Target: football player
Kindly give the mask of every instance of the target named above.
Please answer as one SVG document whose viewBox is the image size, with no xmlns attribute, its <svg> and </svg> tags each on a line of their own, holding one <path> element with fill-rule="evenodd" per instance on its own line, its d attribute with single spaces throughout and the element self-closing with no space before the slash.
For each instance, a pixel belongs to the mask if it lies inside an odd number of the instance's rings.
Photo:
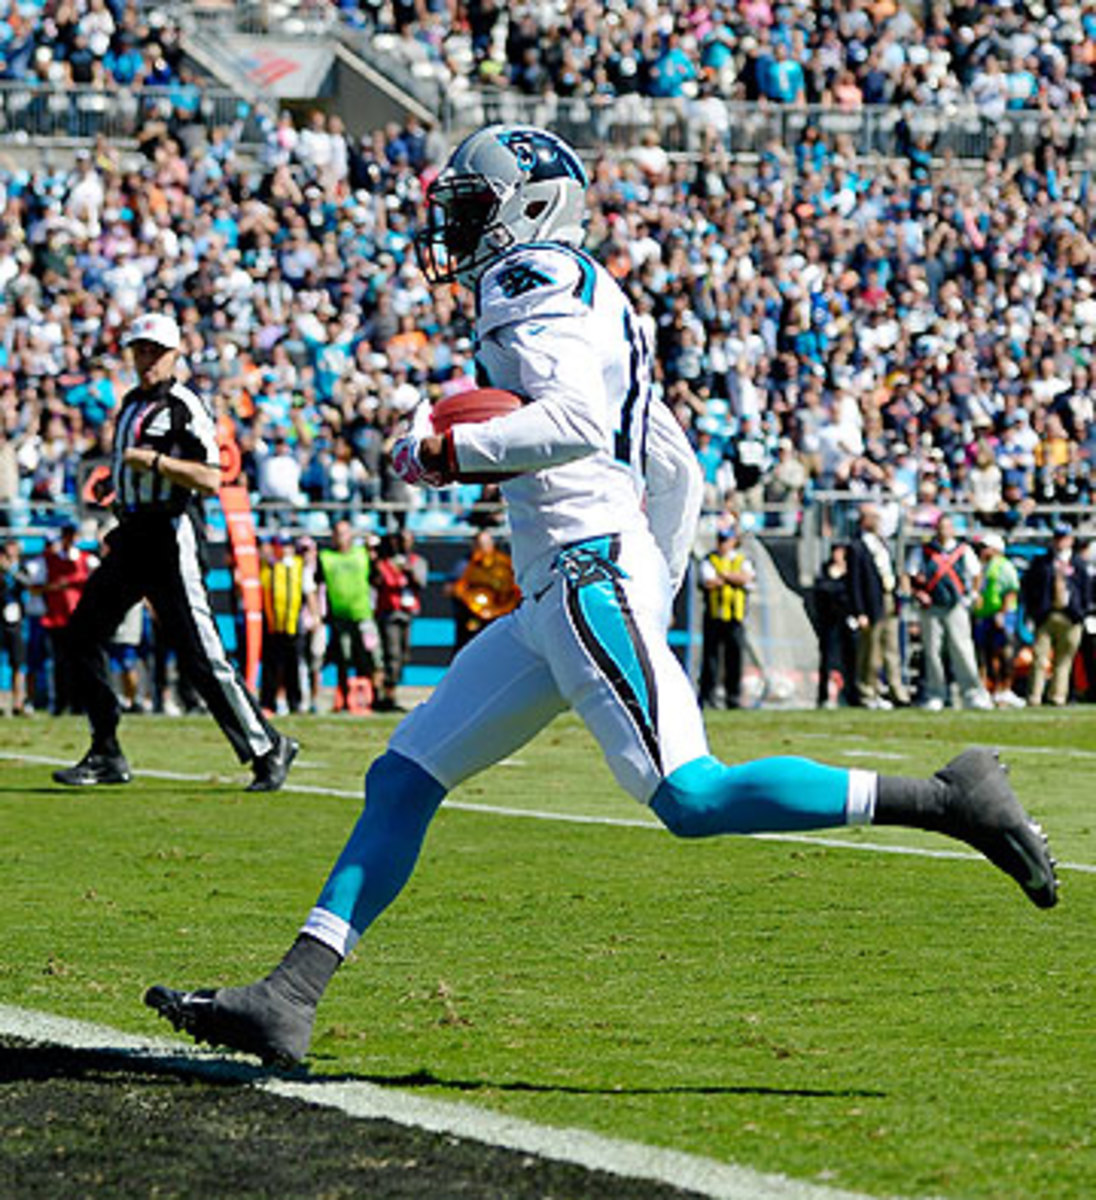
<svg viewBox="0 0 1096 1200">
<path fill-rule="evenodd" d="M 436 285 L 457 282 L 475 293 L 477 365 L 481 385 L 510 390 L 527 401 L 519 410 L 437 436 L 421 416 L 393 451 L 394 468 L 407 483 L 437 486 L 466 474 L 498 474 L 509 513 L 515 565 L 525 601 L 463 649 L 432 696 L 405 719 L 366 776 L 364 811 L 294 944 L 269 976 L 245 987 L 185 992 L 158 985 L 145 998 L 161 1014 L 199 1039 L 255 1053 L 269 1063 L 292 1064 L 306 1054 L 317 1003 L 331 976 L 364 931 L 400 892 L 414 867 L 427 827 L 448 790 L 519 748 L 564 709 L 574 708 L 598 741 L 618 782 L 679 837 L 813 829 L 873 822 L 937 830 L 972 844 L 1018 882 L 1035 905 L 1052 907 L 1058 886 L 1044 836 L 1019 804 L 993 752 L 970 749 L 928 779 L 898 778 L 785 757 L 728 766 L 711 756 L 693 687 L 666 641 L 672 601 L 685 572 L 700 507 L 701 477 L 694 453 L 673 415 L 652 389 L 651 350 L 627 298 L 609 274 L 582 250 L 587 178 L 577 154 L 554 133 L 530 127 L 489 126 L 459 145 L 428 193 L 429 217 L 417 243 L 423 271 Z"/>
</svg>

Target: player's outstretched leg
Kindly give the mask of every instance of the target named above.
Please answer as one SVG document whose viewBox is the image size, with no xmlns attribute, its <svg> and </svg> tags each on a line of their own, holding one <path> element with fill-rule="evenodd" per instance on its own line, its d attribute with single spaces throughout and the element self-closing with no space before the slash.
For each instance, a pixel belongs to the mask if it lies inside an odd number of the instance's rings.
<svg viewBox="0 0 1096 1200">
<path fill-rule="evenodd" d="M 440 783 L 410 760 L 390 750 L 373 764 L 367 776 L 365 808 L 300 935 L 280 964 L 265 978 L 244 987 L 182 991 L 158 984 L 146 993 L 145 1002 L 178 1029 L 208 1043 L 258 1055 L 268 1065 L 289 1066 L 301 1061 L 307 1052 L 318 1002 L 340 963 L 364 931 L 401 891 L 416 863 L 427 828 L 446 792 Z"/>
<path fill-rule="evenodd" d="M 1016 881 L 1036 906 L 1050 908 L 1057 902 L 1057 880 L 1045 836 L 1018 800 L 994 751 L 978 747 L 966 751 L 927 780 L 878 775 L 860 770 L 847 771 L 796 758 L 775 758 L 729 767 L 707 756 L 681 766 L 661 782 L 650 805 L 670 831 L 681 837 L 705 837 L 718 834 L 787 831 L 870 823 L 899 825 L 944 833 L 970 844 Z"/>
</svg>

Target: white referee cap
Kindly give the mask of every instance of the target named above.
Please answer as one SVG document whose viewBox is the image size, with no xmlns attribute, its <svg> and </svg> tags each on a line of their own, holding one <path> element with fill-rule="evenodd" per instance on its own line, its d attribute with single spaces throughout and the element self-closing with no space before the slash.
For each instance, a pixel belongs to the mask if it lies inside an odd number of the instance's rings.
<svg viewBox="0 0 1096 1200">
<path fill-rule="evenodd" d="M 154 312 L 143 315 L 134 320 L 124 340 L 124 345 L 130 345 L 138 341 L 147 341 L 169 350 L 178 350 L 181 344 L 181 333 L 177 322 L 166 314 Z"/>
</svg>

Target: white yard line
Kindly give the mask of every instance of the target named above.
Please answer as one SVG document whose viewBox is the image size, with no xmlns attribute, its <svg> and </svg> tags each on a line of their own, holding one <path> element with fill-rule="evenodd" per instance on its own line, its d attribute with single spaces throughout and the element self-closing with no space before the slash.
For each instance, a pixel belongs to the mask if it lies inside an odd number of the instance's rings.
<svg viewBox="0 0 1096 1200">
<path fill-rule="evenodd" d="M 1003 744 L 996 743 L 992 737 L 980 738 L 981 744 L 992 745 L 999 745 L 1002 753 L 1006 757 L 1013 754 L 1019 754 L 1043 756 L 1053 756 L 1086 760 L 1096 759 L 1096 751 L 1086 750 L 1079 748 L 1041 745 Z M 847 750 L 837 752 L 850 756 L 887 758 L 892 757 L 905 758 L 916 757 L 912 754 L 875 754 L 871 751 Z M 825 741 L 832 743 L 835 739 L 833 735 L 820 732 L 800 731 L 796 736 L 805 740 Z M 870 735 L 845 732 L 839 736 L 843 740 L 861 742 L 874 742 Z"/>
<path fill-rule="evenodd" d="M 621 1176 L 660 1182 L 720 1200 L 870 1200 L 866 1196 L 693 1155 L 568 1128 L 557 1128 L 459 1103 L 431 1099 L 365 1082 L 326 1081 L 321 1077 L 299 1080 L 267 1076 L 233 1059 L 164 1038 L 134 1036 L 104 1026 L 0 1004 L 0 1034 L 65 1048 L 103 1052 L 146 1062 L 162 1060 L 166 1069 L 220 1078 L 236 1078 L 244 1086 L 323 1107 L 333 1108 L 357 1119 L 384 1120 Z"/>
<path fill-rule="evenodd" d="M 818 847 L 924 858 L 984 862 L 983 855 L 966 851 L 874 843 L 826 835 L 787 833 L 758 833 L 744 836 L 757 840 L 810 845 Z M 570 824 L 633 828 L 661 831 L 664 827 L 655 820 L 641 817 L 633 818 L 566 813 L 451 800 L 446 799 L 445 809 L 488 815 Z M 360 800 L 363 792 L 288 782 L 283 790 L 290 793 Z M 133 770 L 134 776 L 183 782 L 204 783 L 223 781 L 225 777 L 145 769 Z M 22 761 L 49 766 L 69 766 L 69 760 L 0 750 L 0 760 Z M 1059 862 L 1057 870 L 1096 874 L 1096 864 Z"/>
</svg>

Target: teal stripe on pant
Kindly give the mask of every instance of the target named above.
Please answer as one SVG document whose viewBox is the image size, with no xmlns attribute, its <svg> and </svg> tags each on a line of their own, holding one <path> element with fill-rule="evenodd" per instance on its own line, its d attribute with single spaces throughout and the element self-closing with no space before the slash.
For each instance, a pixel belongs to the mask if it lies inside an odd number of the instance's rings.
<svg viewBox="0 0 1096 1200">
<path fill-rule="evenodd" d="M 402 755 L 388 751 L 373 763 L 367 775 L 365 807 L 321 893 L 316 905 L 347 922 L 360 935 L 400 893 L 416 864 L 427 828 L 446 794 L 442 785 L 430 774 Z"/>
<path fill-rule="evenodd" d="M 728 833 L 783 832 L 845 825 L 850 772 L 797 757 L 776 757 L 728 767 L 710 755 L 680 766 L 660 783 L 650 807 L 671 832 L 680 837 L 696 838 Z"/>
</svg>

